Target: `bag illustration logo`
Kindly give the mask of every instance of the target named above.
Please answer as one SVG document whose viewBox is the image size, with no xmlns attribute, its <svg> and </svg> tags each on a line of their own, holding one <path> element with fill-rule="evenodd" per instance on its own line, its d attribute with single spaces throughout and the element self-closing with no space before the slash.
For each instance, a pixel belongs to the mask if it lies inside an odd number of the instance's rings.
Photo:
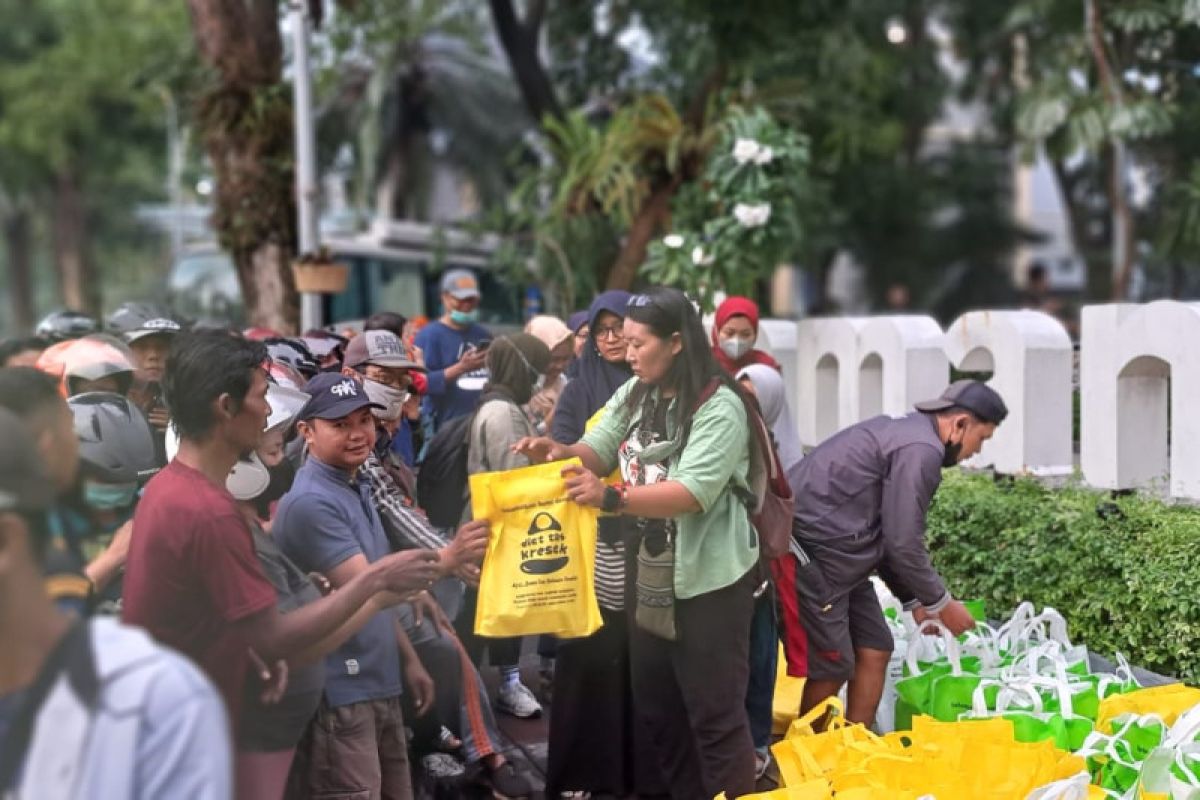
<svg viewBox="0 0 1200 800">
<path fill-rule="evenodd" d="M 521 543 L 520 552 L 521 562 L 520 567 L 523 572 L 532 575 L 544 575 L 556 572 L 565 567 L 569 561 L 566 539 L 559 521 L 548 512 L 539 512 L 532 520 L 526 536 Z"/>
</svg>

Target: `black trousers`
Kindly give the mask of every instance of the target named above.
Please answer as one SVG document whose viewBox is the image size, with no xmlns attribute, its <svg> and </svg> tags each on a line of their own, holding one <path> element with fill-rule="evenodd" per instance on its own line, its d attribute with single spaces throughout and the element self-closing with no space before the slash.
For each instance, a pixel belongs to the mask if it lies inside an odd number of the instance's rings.
<svg viewBox="0 0 1200 800">
<path fill-rule="evenodd" d="M 730 586 L 687 600 L 676 600 L 677 641 L 670 642 L 633 626 L 631 637 L 632 681 L 635 710 L 649 728 L 663 776 L 674 799 L 712 798 L 721 792 L 732 798 L 755 792 L 755 759 L 745 706 L 745 694 L 749 678 L 749 638 L 753 609 L 754 569 Z"/>
<path fill-rule="evenodd" d="M 601 608 L 604 626 L 588 637 L 559 640 L 550 721 L 545 797 L 552 798 L 564 791 L 581 791 L 625 797 L 634 793 L 640 798 L 663 796 L 666 790 L 647 728 L 634 714 L 630 674 L 629 622 L 626 612 Z"/>
<path fill-rule="evenodd" d="M 493 667 L 518 666 L 520 657 L 522 637 L 494 638 L 478 636 L 474 632 L 474 624 L 479 595 L 477 589 L 468 587 L 463 598 L 463 605 L 454 623 L 459 639 L 476 666 L 482 666 L 484 653 L 487 652 L 489 662 Z"/>
</svg>

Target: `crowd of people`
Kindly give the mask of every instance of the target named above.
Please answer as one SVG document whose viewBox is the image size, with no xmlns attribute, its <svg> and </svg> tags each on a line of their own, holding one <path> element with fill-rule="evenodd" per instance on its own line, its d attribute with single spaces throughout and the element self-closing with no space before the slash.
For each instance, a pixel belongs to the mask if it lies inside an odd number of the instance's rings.
<svg viewBox="0 0 1200 800">
<path fill-rule="evenodd" d="M 127 303 L 101 323 L 74 311 L 52 314 L 32 336 L 0 344 L 0 640 L 0 795 L 17 797 L 410 798 L 419 783 L 436 788 L 477 786 L 507 799 L 533 796 L 531 781 L 507 752 L 494 714 L 549 718 L 545 797 L 687 799 L 748 795 L 769 767 L 773 691 L 780 644 L 791 675 L 806 676 L 805 711 L 848 684 L 847 718 L 872 721 L 892 644 L 869 578 L 877 573 L 921 620 L 935 617 L 957 633 L 973 623 L 932 568 L 923 539 L 925 513 L 945 467 L 974 455 L 1007 414 L 1002 399 L 982 383 L 960 382 L 903 418 L 882 417 L 851 427 L 805 455 L 795 430 L 779 363 L 757 345 L 759 308 L 746 297 L 725 300 L 707 334 L 693 302 L 673 288 L 605 292 L 569 319 L 535 316 L 521 333 L 495 334 L 478 323 L 479 285 L 472 272 L 453 269 L 441 279 L 443 315 L 418 331 L 398 313 L 376 313 L 353 335 L 192 327 L 151 306 Z M 572 501 L 601 509 L 593 568 L 603 627 L 585 638 L 529 641 L 479 637 L 473 625 L 490 524 L 472 517 L 467 484 L 445 476 L 502 471 L 571 457 L 562 478 Z M 770 497 L 786 499 L 795 513 L 781 523 L 764 511 Z M 522 672 L 522 656 L 536 650 L 539 670 Z"/>
</svg>

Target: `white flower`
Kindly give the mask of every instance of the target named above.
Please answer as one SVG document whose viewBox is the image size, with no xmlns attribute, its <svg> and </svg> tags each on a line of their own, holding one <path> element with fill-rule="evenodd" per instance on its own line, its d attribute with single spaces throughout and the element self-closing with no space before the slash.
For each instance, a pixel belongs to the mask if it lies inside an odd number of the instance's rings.
<svg viewBox="0 0 1200 800">
<path fill-rule="evenodd" d="M 683 246 L 685 241 L 683 236 L 678 234 L 668 234 L 662 241 L 665 246 L 672 249 L 677 249 Z"/>
<path fill-rule="evenodd" d="M 734 159 L 740 166 L 755 160 L 759 157 L 761 148 L 758 142 L 752 139 L 738 138 L 735 142 L 732 154 Z"/>
<path fill-rule="evenodd" d="M 754 159 L 754 164 L 761 166 L 768 164 L 773 160 L 773 148 L 764 145 Z"/>
<path fill-rule="evenodd" d="M 706 254 L 701 246 L 698 245 L 693 248 L 691 256 L 693 264 L 699 266 L 706 266 L 712 264 L 716 257 L 712 254 Z"/>
<path fill-rule="evenodd" d="M 760 227 L 766 224 L 770 219 L 771 209 L 770 203 L 752 204 L 738 203 L 733 210 L 733 214 L 737 220 L 743 227 L 750 228 Z"/>
</svg>

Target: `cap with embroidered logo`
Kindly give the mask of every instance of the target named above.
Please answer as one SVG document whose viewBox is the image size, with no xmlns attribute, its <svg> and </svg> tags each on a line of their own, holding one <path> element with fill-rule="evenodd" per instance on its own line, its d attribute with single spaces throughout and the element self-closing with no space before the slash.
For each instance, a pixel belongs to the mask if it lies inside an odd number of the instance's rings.
<svg viewBox="0 0 1200 800">
<path fill-rule="evenodd" d="M 441 282 L 441 292 L 449 294 L 457 299 L 477 298 L 481 296 L 477 279 L 474 273 L 465 269 L 456 269 L 445 272 Z"/>
<path fill-rule="evenodd" d="M 384 330 L 369 330 L 355 336 L 346 347 L 343 362 L 345 366 L 353 368 L 369 364 L 389 368 L 398 368 L 425 371 L 424 367 L 417 362 L 403 341 L 392 332 Z"/>
<path fill-rule="evenodd" d="M 382 405 L 372 402 L 363 387 L 354 379 L 338 373 L 320 373 L 307 382 L 303 391 L 311 396 L 298 416 L 299 420 L 321 419 L 330 420 L 341 419 L 362 408 L 371 408 L 384 409 Z"/>
</svg>

